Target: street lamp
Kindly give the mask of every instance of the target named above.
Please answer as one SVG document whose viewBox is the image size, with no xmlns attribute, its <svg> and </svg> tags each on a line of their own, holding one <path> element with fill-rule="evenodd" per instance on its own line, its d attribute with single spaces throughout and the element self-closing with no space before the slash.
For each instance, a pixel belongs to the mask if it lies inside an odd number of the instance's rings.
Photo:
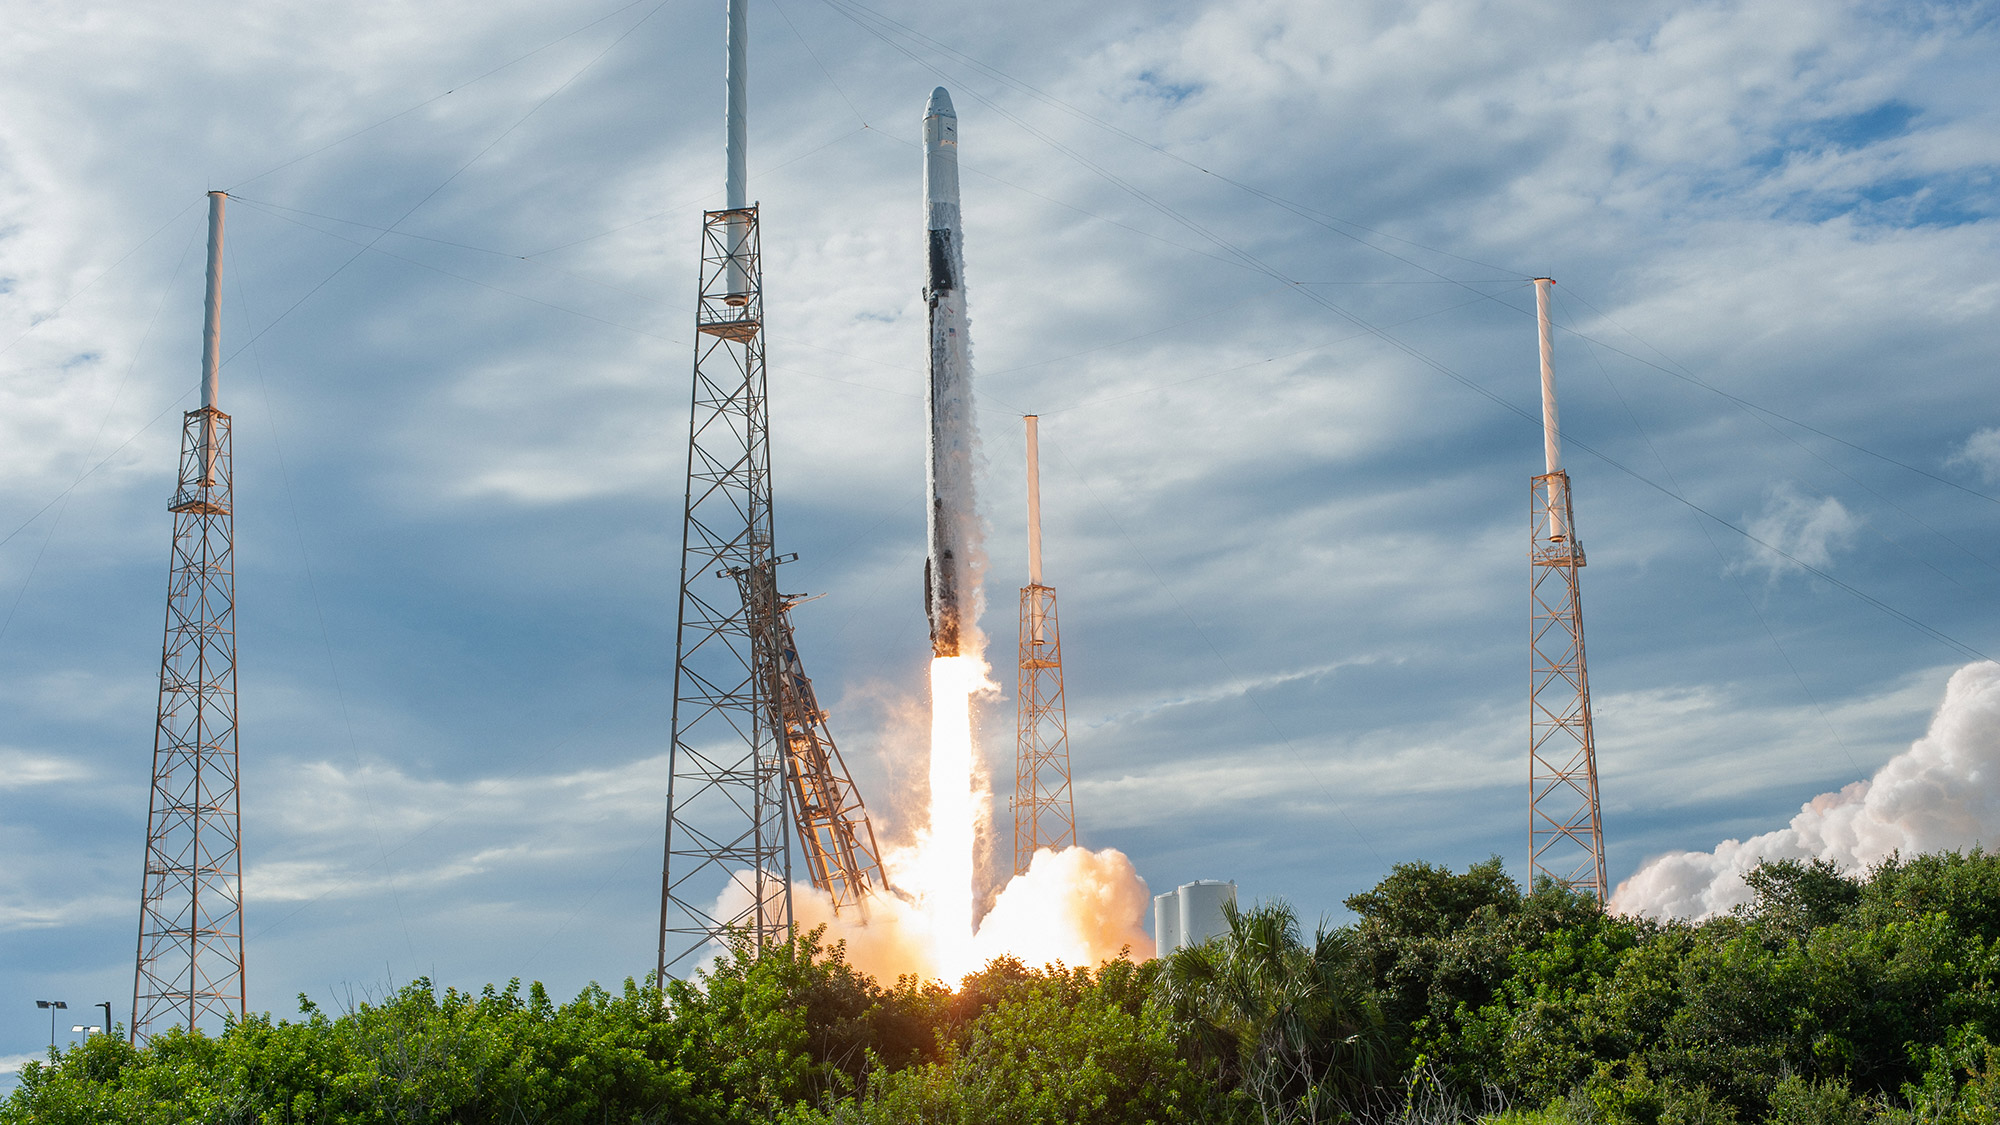
<svg viewBox="0 0 2000 1125">
<path fill-rule="evenodd" d="M 37 1008 L 49 1010 L 51 1023 L 50 1047 L 52 1051 L 55 1044 L 55 1012 L 59 1010 L 67 1010 L 67 1002 L 56 1000 L 36 1000 Z"/>
<path fill-rule="evenodd" d="M 103 1028 L 97 1025 L 80 1025 L 72 1025 L 72 1033 L 84 1033 L 86 1040 L 90 1034 L 103 1032 Z"/>
<path fill-rule="evenodd" d="M 104 1033 L 109 1034 L 113 1026 L 111 1015 L 111 1006 L 109 1002 L 101 1002 L 93 1006 L 103 1009 L 104 1014 L 103 1029 Z"/>
</svg>

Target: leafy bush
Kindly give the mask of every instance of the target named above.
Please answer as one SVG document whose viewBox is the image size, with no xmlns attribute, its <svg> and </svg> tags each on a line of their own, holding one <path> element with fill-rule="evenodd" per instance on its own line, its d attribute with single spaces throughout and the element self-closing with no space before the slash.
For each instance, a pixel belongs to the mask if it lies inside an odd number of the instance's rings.
<svg viewBox="0 0 2000 1125">
<path fill-rule="evenodd" d="M 1254 1101 L 1265 1121 L 1331 1119 L 1342 1102 L 1391 1077 L 1386 1023 L 1362 972 L 1351 932 L 1320 927 L 1310 944 L 1302 940 L 1296 915 L 1282 903 L 1241 911 L 1231 904 L 1224 907 L 1227 931 L 1203 944 L 1175 951 L 1166 961 L 1157 986 L 1159 1008 L 1170 1016 L 1190 1055 L 1219 1083 L 1240 1089 Z"/>
<path fill-rule="evenodd" d="M 1606 916 L 1591 899 L 1547 882 L 1524 892 L 1494 859 L 1459 872 L 1422 863 L 1400 865 L 1375 888 L 1348 900 L 1357 921 L 1304 934 L 1292 909 L 1278 902 L 1231 913 L 1229 934 L 1164 961 L 1037 969 L 1003 957 L 951 987 L 904 977 L 888 987 L 855 969 L 816 932 L 759 953 L 736 948 L 691 982 L 595 987 L 559 1006 L 537 985 L 442 992 L 424 980 L 334 1016 L 302 1000 L 297 1020 L 254 1016 L 213 1037 L 173 1030 L 136 1049 L 112 1036 L 94 1036 L 45 1063 L 30 1063 L 0 1110 L 0 1125 L 358 1125 L 365 1122 L 878 1125 L 909 1123 L 1312 1123 L 1395 1125 L 2000 1125 L 2000 858 L 1977 851 L 1893 859 L 1857 878 L 1816 863 L 1767 863 L 1748 878 L 1758 897 L 1747 909 L 1692 925 Z"/>
<path fill-rule="evenodd" d="M 918 1122 L 958 1125 L 1028 1125 L 1034 1123 L 1097 1125 L 1145 1125 L 1186 1120 L 1221 1103 L 1179 1052 L 1169 1024 L 1158 1012 L 1140 1003 L 1146 971 L 1120 960 L 1095 972 L 1052 966 L 1046 973 L 1025 972 L 1015 963 L 1002 963 L 965 991 L 991 997 L 998 982 L 1008 986 L 959 1028 L 941 1026 L 937 1058 L 900 1069 L 883 1068 L 861 1096 L 794 1112 L 782 1120 L 798 1125 L 901 1125 Z"/>
</svg>

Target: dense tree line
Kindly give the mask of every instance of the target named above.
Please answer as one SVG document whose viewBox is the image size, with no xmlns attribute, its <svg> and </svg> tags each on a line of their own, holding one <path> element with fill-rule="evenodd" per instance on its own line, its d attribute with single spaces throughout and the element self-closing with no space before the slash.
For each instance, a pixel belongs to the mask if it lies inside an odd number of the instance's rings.
<svg viewBox="0 0 2000 1125">
<path fill-rule="evenodd" d="M 512 1122 L 840 1125 L 1343 1121 L 1435 1125 L 1485 1118 L 1517 1125 L 2000 1125 L 2000 858 L 1977 852 L 1892 861 L 1857 879 L 1820 864 L 1770 863 L 1753 874 L 1754 905 L 1696 925 L 1605 916 L 1590 899 L 1549 884 L 1524 893 L 1493 859 L 1463 872 L 1410 863 L 1347 903 L 1357 921 L 1308 933 L 1282 903 L 1232 913 L 1229 935 L 1167 959 L 1039 969 L 1000 959 L 952 989 L 903 977 L 890 986 L 859 972 L 812 934 L 758 957 L 739 949 L 695 981 L 590 990 L 559 1006 L 538 985 L 439 992 L 426 980 L 331 1016 L 301 997 L 298 1019 L 251 1018 L 215 1037 L 173 1031 L 140 1048 L 98 1035 L 22 1072 L 0 1124 Z"/>
</svg>

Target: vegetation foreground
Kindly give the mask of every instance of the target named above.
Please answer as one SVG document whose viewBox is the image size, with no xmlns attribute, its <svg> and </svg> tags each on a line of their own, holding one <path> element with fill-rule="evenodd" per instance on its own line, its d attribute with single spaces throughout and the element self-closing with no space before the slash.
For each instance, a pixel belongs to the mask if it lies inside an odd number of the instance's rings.
<svg viewBox="0 0 2000 1125">
<path fill-rule="evenodd" d="M 1348 1121 L 1430 1125 L 1486 1118 L 1513 1125 L 2000 1125 L 2000 858 L 1973 851 L 1893 861 L 1855 880 L 1822 865 L 1768 864 L 1754 875 L 1755 906 L 1696 925 L 1604 917 L 1589 900 L 1547 884 L 1525 895 L 1494 859 L 1460 874 L 1422 864 L 1401 865 L 1375 889 L 1347 900 L 1359 921 L 1307 935 L 1282 904 L 1233 915 L 1229 936 L 1161 961 L 1036 970 L 1001 959 L 951 991 L 905 978 L 886 988 L 810 936 L 778 950 L 719 959 L 701 982 L 590 990 L 558 1007 L 538 985 L 462 993 L 419 981 L 382 1001 L 329 1017 L 303 998 L 298 1021 L 255 1017 L 213 1039 L 174 1031 L 138 1050 L 105 1035 L 25 1068 L 0 1123 L 644 1123 L 833 1125 Z"/>
</svg>

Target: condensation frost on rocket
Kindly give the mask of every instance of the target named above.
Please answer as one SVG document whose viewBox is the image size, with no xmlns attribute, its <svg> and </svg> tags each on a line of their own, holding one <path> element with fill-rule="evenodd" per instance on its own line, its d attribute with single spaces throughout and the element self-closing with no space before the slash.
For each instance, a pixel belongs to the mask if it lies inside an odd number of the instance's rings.
<svg viewBox="0 0 2000 1125">
<path fill-rule="evenodd" d="M 935 657 L 960 656 L 978 617 L 978 537 L 973 478 L 978 439 L 973 410 L 970 351 L 966 312 L 957 151 L 957 119 L 947 91 L 939 86 L 931 95 L 924 121 L 928 275 L 925 296 L 929 311 L 930 346 L 927 412 L 929 422 L 927 608 Z"/>
</svg>

